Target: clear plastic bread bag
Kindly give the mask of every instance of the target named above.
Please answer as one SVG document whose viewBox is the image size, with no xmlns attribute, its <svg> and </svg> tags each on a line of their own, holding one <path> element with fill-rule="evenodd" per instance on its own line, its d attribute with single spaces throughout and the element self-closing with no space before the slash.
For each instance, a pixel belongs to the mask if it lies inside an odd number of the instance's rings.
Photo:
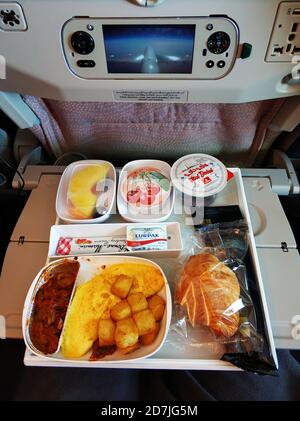
<svg viewBox="0 0 300 421">
<path fill-rule="evenodd" d="M 174 294 L 175 306 L 174 316 L 170 335 L 174 346 L 185 352 L 190 351 L 201 354 L 201 358 L 207 354 L 207 358 L 218 358 L 230 362 L 239 367 L 256 373 L 276 375 L 277 369 L 270 347 L 259 290 L 256 280 L 251 257 L 248 251 L 248 227 L 244 220 L 220 223 L 203 226 L 195 231 L 190 240 L 190 248 L 179 263 Z"/>
</svg>

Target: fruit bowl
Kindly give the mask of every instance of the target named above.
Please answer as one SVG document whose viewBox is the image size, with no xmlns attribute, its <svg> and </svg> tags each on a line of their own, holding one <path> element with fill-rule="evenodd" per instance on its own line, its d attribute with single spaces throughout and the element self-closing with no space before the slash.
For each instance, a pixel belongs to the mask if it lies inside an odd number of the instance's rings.
<svg viewBox="0 0 300 421">
<path fill-rule="evenodd" d="M 116 190 L 116 171 L 112 164 L 106 161 L 100 160 L 87 160 L 83 161 L 78 161 L 68 165 L 62 175 L 58 189 L 56 200 L 56 208 L 57 216 L 66 223 L 97 223 L 102 222 L 108 218 L 111 212 L 115 198 Z"/>
</svg>

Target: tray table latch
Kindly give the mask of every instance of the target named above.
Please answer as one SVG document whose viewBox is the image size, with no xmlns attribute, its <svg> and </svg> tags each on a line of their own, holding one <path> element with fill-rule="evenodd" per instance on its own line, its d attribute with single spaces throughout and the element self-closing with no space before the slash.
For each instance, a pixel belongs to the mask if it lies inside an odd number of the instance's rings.
<svg viewBox="0 0 300 421">
<path fill-rule="evenodd" d="M 25 240 L 25 236 L 20 236 L 18 240 L 18 244 L 17 242 L 18 245 L 23 245 Z"/>
</svg>

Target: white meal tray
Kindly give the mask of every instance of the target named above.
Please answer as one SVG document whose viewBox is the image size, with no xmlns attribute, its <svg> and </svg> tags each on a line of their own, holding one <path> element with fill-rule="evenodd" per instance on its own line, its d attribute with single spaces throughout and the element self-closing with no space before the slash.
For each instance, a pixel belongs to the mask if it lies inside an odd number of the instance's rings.
<svg viewBox="0 0 300 421">
<path fill-rule="evenodd" d="M 178 334 L 171 329 L 164 344 L 157 353 L 147 358 L 135 361 L 125 360 L 121 362 L 103 361 L 79 361 L 65 360 L 59 361 L 49 358 L 45 358 L 35 355 L 26 349 L 24 360 L 25 365 L 30 366 L 69 367 L 109 368 L 174 369 L 203 370 L 221 370 L 240 371 L 240 369 L 230 363 L 220 360 L 222 353 L 214 347 L 188 347 L 184 349 L 175 345 L 173 339 L 179 340 Z M 260 290 L 261 300 L 265 317 L 266 326 L 269 344 L 274 360 L 278 364 L 269 315 L 255 243 L 250 217 L 245 194 L 240 170 L 236 168 L 229 169 L 234 173 L 234 177 L 225 188 L 218 196 L 214 203 L 215 206 L 220 206 L 239 205 L 241 211 L 249 226 L 249 249 L 252 259 L 255 273 Z M 189 225 L 190 217 L 182 212 L 181 195 L 176 191 L 175 206 L 168 222 L 179 222 L 181 225 L 181 233 L 183 245 L 183 255 L 188 252 L 190 239 L 191 235 L 194 230 L 193 225 Z M 172 292 L 174 288 L 174 268 L 177 265 L 178 257 L 169 257 L 146 256 L 161 266 L 167 278 Z M 124 223 L 119 214 L 115 213 L 109 218 L 108 223 Z"/>
</svg>

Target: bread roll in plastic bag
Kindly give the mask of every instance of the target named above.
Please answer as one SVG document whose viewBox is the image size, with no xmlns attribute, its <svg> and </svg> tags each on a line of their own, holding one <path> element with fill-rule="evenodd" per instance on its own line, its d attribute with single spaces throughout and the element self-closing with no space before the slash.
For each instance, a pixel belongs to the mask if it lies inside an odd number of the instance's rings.
<svg viewBox="0 0 300 421">
<path fill-rule="evenodd" d="M 180 336 L 183 345 L 189 344 L 200 347 L 219 344 L 218 351 L 222 350 L 221 359 L 228 361 L 242 369 L 262 374 L 276 375 L 277 370 L 268 339 L 263 307 L 260 300 L 259 287 L 256 280 L 251 256 L 248 252 L 248 227 L 244 220 L 206 225 L 197 229 L 191 239 L 191 248 L 180 263 L 175 290 L 175 320 L 172 327 Z"/>
</svg>

